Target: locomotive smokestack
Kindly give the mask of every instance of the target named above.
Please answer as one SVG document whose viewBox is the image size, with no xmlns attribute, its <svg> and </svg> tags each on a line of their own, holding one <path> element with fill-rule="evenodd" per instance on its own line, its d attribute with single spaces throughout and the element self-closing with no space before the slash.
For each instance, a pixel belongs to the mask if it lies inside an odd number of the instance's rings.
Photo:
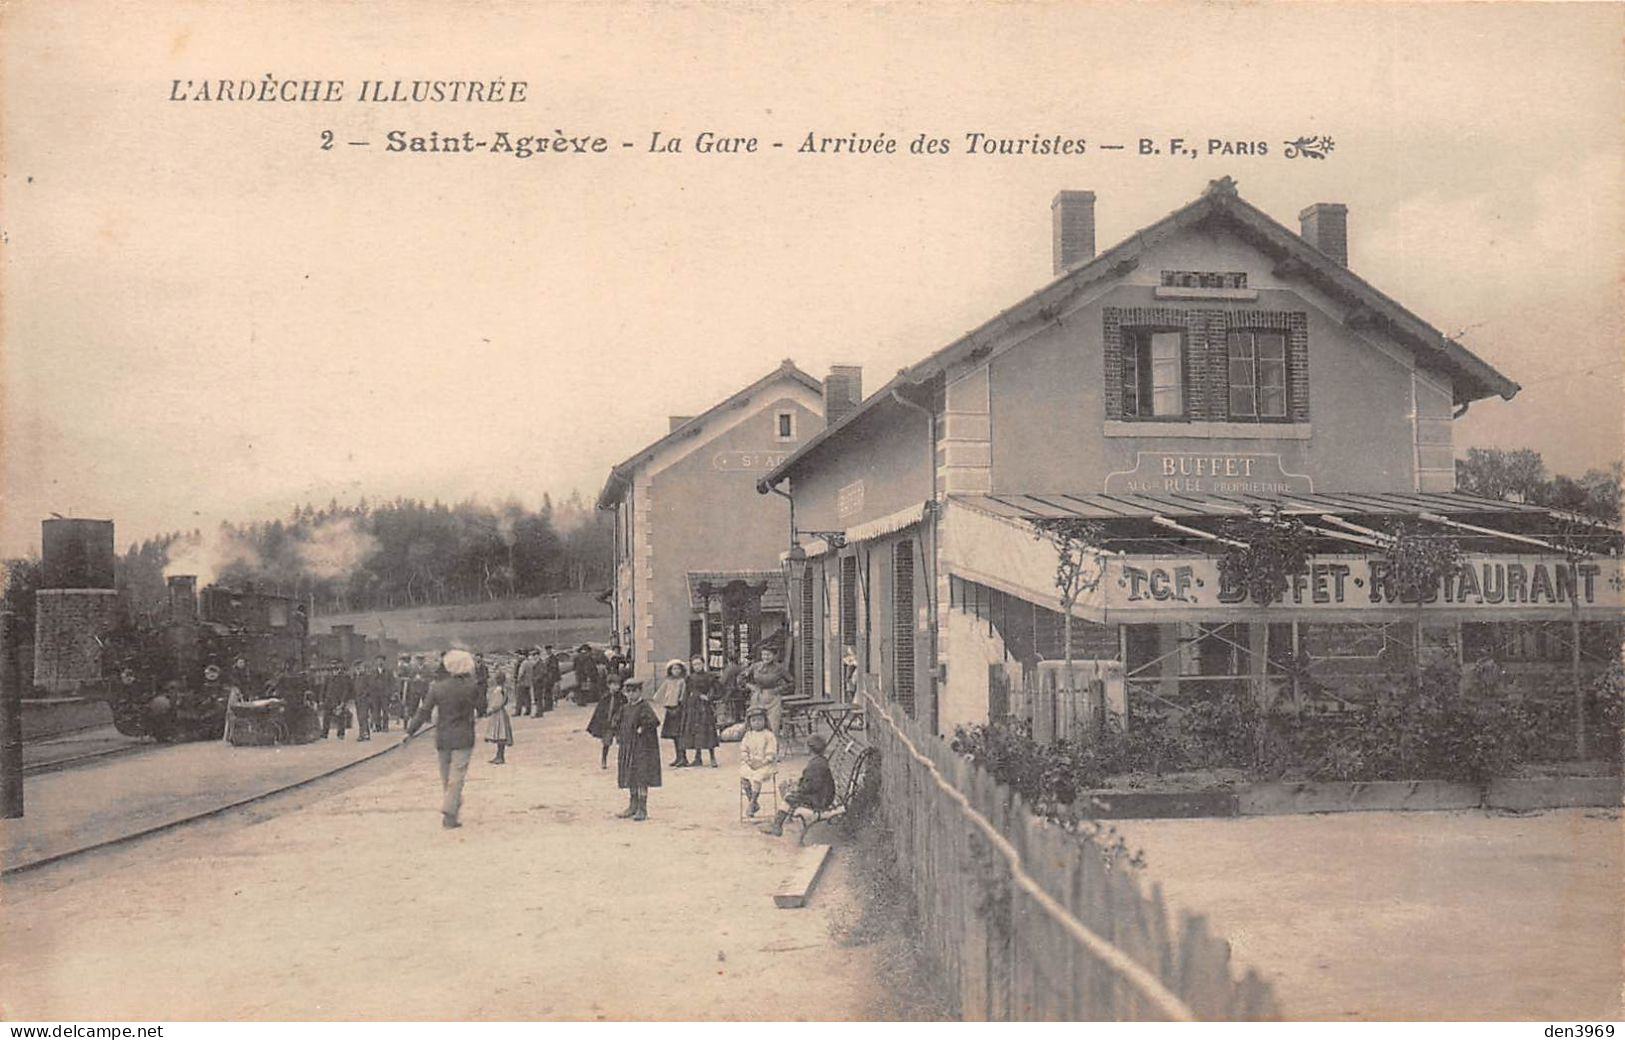
<svg viewBox="0 0 1625 1040">
<path fill-rule="evenodd" d="M 167 584 L 169 599 L 169 610 L 172 618 L 179 620 L 184 619 L 195 619 L 198 612 L 197 583 L 198 578 L 194 575 L 178 575 L 167 578 Z"/>
</svg>

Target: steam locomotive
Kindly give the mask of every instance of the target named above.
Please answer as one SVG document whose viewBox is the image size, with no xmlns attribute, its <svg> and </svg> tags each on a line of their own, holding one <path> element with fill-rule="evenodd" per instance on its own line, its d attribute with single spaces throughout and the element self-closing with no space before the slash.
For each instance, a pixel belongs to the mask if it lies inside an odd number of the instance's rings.
<svg viewBox="0 0 1625 1040">
<path fill-rule="evenodd" d="M 262 713 L 269 731 L 264 742 L 308 739 L 317 724 L 307 668 L 308 620 L 299 604 L 286 596 L 209 585 L 198 593 L 194 576 L 169 578 L 169 606 L 165 616 L 150 618 L 121 617 L 104 639 L 102 692 L 109 700 L 116 729 L 129 736 L 151 736 L 161 741 L 219 739 L 226 732 L 228 713 L 244 707 L 241 715 L 251 726 Z"/>
<path fill-rule="evenodd" d="M 139 611 L 116 582 L 113 521 L 59 516 L 42 521 L 42 571 L 35 597 L 35 630 L 31 648 L 33 687 L 41 696 L 72 695 L 107 700 L 118 732 L 168 741 L 228 738 L 234 744 L 302 743 L 321 736 L 318 692 L 333 671 L 356 659 L 397 655 L 400 644 L 381 633 L 375 640 L 356 631 L 353 624 L 332 624 L 330 632 L 311 638 L 309 618 L 298 599 L 255 589 L 210 585 L 199 590 L 196 576 L 178 575 L 167 578 L 167 602 L 154 611 Z"/>
</svg>

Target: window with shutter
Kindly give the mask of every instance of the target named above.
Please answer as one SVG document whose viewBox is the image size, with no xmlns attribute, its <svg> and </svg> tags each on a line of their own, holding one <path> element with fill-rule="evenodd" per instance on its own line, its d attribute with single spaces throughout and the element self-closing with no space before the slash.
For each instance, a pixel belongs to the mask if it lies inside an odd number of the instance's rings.
<svg viewBox="0 0 1625 1040">
<path fill-rule="evenodd" d="M 1183 331 L 1154 329 L 1128 329 L 1123 333 L 1123 354 L 1124 370 L 1122 386 L 1123 413 L 1126 418 L 1153 419 L 1176 419 L 1185 417 L 1184 371 L 1185 367 L 1185 337 Z"/>
<path fill-rule="evenodd" d="M 797 649 L 799 666 L 798 671 L 800 696 L 810 699 L 815 697 L 817 644 L 816 609 L 816 589 L 812 567 L 807 566 L 802 569 L 800 610 L 801 618 L 799 645 Z"/>
<path fill-rule="evenodd" d="M 857 560 L 855 555 L 848 555 L 841 558 L 839 574 L 839 610 L 840 640 L 843 648 L 857 646 L 858 613 L 857 604 Z"/>
<path fill-rule="evenodd" d="M 900 704 L 912 718 L 915 710 L 914 575 L 914 547 L 911 539 L 903 539 L 893 545 L 893 669 L 892 700 Z"/>
</svg>

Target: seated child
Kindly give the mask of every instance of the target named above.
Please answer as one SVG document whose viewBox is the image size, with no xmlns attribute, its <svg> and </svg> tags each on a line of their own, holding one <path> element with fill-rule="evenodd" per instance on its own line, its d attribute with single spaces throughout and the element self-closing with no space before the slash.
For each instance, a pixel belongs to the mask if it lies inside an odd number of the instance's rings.
<svg viewBox="0 0 1625 1040">
<path fill-rule="evenodd" d="M 748 815 L 753 816 L 760 810 L 759 799 L 763 783 L 775 777 L 778 752 L 777 739 L 768 727 L 768 714 L 765 709 L 755 708 L 747 713 L 747 730 L 740 743 L 740 761 L 741 791 L 749 799 Z"/>
<path fill-rule="evenodd" d="M 816 734 L 809 737 L 807 742 L 811 755 L 801 775 L 794 784 L 784 780 L 780 787 L 782 806 L 771 823 L 762 825 L 763 832 L 776 836 L 782 835 L 784 822 L 800 807 L 821 811 L 829 808 L 835 798 L 835 781 L 824 752 L 828 744 L 825 738 Z"/>
</svg>

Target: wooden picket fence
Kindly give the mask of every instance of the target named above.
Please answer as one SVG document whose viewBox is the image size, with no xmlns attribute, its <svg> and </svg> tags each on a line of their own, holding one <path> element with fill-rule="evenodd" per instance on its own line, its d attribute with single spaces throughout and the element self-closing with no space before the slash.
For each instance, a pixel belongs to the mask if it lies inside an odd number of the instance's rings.
<svg viewBox="0 0 1625 1040">
<path fill-rule="evenodd" d="M 1102 691 L 1097 687 L 1082 686 L 1078 688 L 1053 688 L 1029 690 L 1018 687 L 1011 690 L 1009 705 L 1009 717 L 1028 722 L 1034 740 L 1045 745 L 1063 739 L 1085 744 L 1101 723 L 1104 712 Z"/>
<path fill-rule="evenodd" d="M 1157 884 L 1147 893 L 1131 867 L 1110 860 L 1100 845 L 1033 815 L 1015 792 L 949 748 L 946 742 L 896 711 L 866 696 L 866 738 L 879 753 L 882 808 L 892 829 L 899 869 L 912 889 L 920 916 L 924 951 L 966 1021 L 1179 1020 L 1272 1020 L 1280 1017 L 1271 989 L 1251 970 L 1238 980 L 1233 973 L 1228 941 L 1211 933 L 1203 917 L 1183 913 L 1173 922 Z"/>
</svg>

